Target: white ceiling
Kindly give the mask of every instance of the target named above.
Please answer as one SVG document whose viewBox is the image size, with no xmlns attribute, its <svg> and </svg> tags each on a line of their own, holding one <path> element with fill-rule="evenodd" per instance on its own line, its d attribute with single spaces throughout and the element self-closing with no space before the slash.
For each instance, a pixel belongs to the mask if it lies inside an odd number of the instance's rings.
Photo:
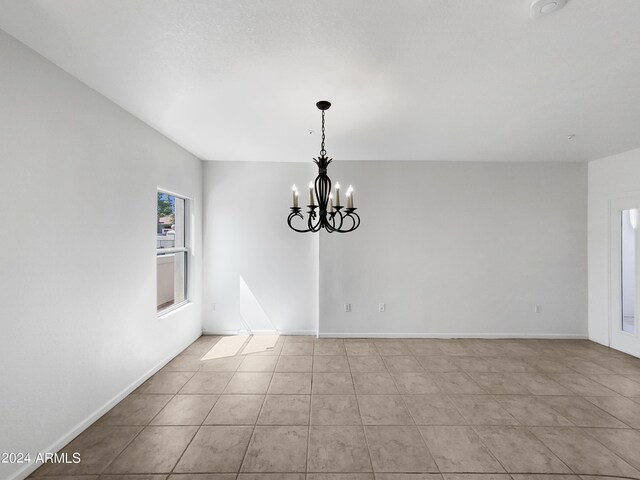
<svg viewBox="0 0 640 480">
<path fill-rule="evenodd" d="M 529 0 L 46 0 L 1 0 L 0 27 L 202 159 L 223 160 L 309 161 L 319 151 L 319 113 L 314 102 L 326 98 L 334 103 L 327 116 L 327 151 L 338 160 L 417 160 L 584 161 L 640 147 L 640 0 L 570 0 L 563 10 L 534 21 L 528 17 Z"/>
</svg>

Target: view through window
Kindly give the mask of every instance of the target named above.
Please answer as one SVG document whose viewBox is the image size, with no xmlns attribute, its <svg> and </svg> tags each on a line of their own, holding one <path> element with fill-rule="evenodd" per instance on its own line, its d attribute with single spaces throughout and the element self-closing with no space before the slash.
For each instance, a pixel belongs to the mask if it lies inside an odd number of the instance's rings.
<svg viewBox="0 0 640 480">
<path fill-rule="evenodd" d="M 186 238 L 186 199 L 165 192 L 159 191 L 157 197 L 157 311 L 161 311 L 183 303 L 187 300 L 187 287 L 188 253 Z"/>
</svg>

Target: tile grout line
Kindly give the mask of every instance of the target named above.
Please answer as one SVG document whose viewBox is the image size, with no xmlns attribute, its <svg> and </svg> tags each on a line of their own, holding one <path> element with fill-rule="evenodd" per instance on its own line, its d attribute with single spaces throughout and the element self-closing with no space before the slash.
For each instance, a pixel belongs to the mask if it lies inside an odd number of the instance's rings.
<svg viewBox="0 0 640 480">
<path fill-rule="evenodd" d="M 603 443 L 600 439 L 590 432 L 589 430 L 593 429 L 592 427 L 588 427 L 586 433 L 594 440 L 598 443 L 604 448 L 632 468 L 639 472 L 640 472 L 640 468 L 636 467 L 635 465 L 631 463 L 624 457 L 613 450 L 607 445 Z M 532 432 L 534 435 L 536 434 Z"/>
<path fill-rule="evenodd" d="M 527 427 L 527 431 L 532 435 L 542 444 L 564 465 L 572 472 L 577 475 L 582 475 L 578 473 L 569 465 L 567 465 L 565 461 L 561 458 L 545 443 L 543 439 L 542 439 Z M 620 459 L 625 463 L 628 463 L 624 459 Z M 546 427 L 532 427 L 535 428 L 548 428 Z M 606 446 L 605 449 L 610 450 Z M 567 428 L 574 428 L 572 427 L 564 427 Z M 614 452 L 611 452 L 616 456 Z"/>
<path fill-rule="evenodd" d="M 183 457 L 198 434 L 204 425 L 204 423 L 215 406 L 218 402 L 222 396 L 222 393 L 228 384 L 232 377 L 231 376 L 225 385 L 221 390 L 222 391 L 217 397 L 214 403 L 205 416 L 204 416 L 202 421 L 196 430 L 190 441 L 189 441 L 171 470 L 170 475 L 174 474 L 176 468 L 179 464 Z"/>
<path fill-rule="evenodd" d="M 360 419 L 360 425 L 365 442 L 366 447 L 372 474 L 375 476 L 375 470 L 373 466 L 373 461 L 372 461 L 370 444 L 365 425 L 364 426 L 364 421 L 360 407 L 360 403 L 358 399 L 358 393 L 355 385 L 355 381 L 353 377 L 353 372 L 352 372 L 345 345 L 345 355 L 347 355 L 347 361 L 349 365 L 352 385 L 354 391 L 354 395 L 356 402 L 356 406 L 358 410 L 358 415 Z"/>
<path fill-rule="evenodd" d="M 224 387 L 221 388 L 221 392 L 216 399 L 208 414 L 204 416 L 204 417 L 200 425 L 199 425 L 191 438 L 173 466 L 169 475 L 172 475 L 192 443 L 202 428 L 206 419 L 217 403 L 222 395 L 222 394 L 233 377 L 233 374 L 226 382 Z M 196 373 L 198 373 L 202 367 L 200 364 L 198 371 Z M 191 378 L 195 376 L 195 372 L 194 374 Z"/>
<path fill-rule="evenodd" d="M 105 466 L 100 472 L 98 475 L 103 475 L 123 454 L 133 443 L 145 430 L 150 424 L 150 422 L 145 425 L 144 424 L 138 432 L 113 459 L 105 465 Z M 181 388 L 183 388 L 186 383 L 188 383 L 195 374 L 197 372 L 193 372 L 193 373 L 185 383 L 178 390 L 178 392 L 174 393 L 172 397 L 169 401 L 170 401 L 177 395 Z M 90 426 L 92 426 L 96 423 L 94 422 L 95 423 Z M 155 418 L 156 414 L 153 418 Z M 128 395 L 127 397 L 124 398 L 128 398 Z M 148 381 L 151 379 L 147 380 Z M 168 401 L 167 404 L 169 403 Z M 109 413 L 108 411 L 107 414 Z"/>
<path fill-rule="evenodd" d="M 413 427 L 417 430 L 419 436 L 422 440 L 425 447 L 442 478 L 443 478 L 441 468 L 429 447 L 428 443 L 425 438 L 416 422 L 407 405 L 403 395 L 400 395 L 402 402 L 407 413 L 411 419 L 413 423 Z M 393 374 L 391 374 L 392 381 L 393 381 L 398 391 L 400 391 L 397 380 Z M 420 363 L 417 358 L 413 355 L 410 356 L 420 365 Z"/>
<path fill-rule="evenodd" d="M 315 361 L 315 341 L 312 342 L 311 363 L 311 374 L 310 372 L 311 379 L 309 393 L 309 407 L 308 424 L 307 441 L 305 459 L 305 478 L 308 473 L 309 455 L 309 449 L 311 433 L 311 418 L 312 406 L 313 384 L 313 368 Z"/>
<path fill-rule="evenodd" d="M 275 366 L 273 372 L 272 372 L 270 380 L 265 391 L 261 405 L 257 415 L 255 419 L 251 434 L 248 441 L 242 458 L 238 466 L 238 470 L 236 478 L 238 478 L 242 471 L 246 457 L 253 440 L 255 436 L 256 428 L 258 426 L 258 422 L 264 408 L 264 404 L 266 403 L 267 396 L 275 374 Z"/>
</svg>

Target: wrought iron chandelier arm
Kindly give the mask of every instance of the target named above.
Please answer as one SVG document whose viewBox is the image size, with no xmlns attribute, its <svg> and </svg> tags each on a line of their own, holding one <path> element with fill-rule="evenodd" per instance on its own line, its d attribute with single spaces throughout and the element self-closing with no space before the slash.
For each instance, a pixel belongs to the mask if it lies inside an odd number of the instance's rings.
<svg viewBox="0 0 640 480">
<path fill-rule="evenodd" d="M 314 223 L 314 221 L 317 217 L 315 210 L 317 208 L 315 205 L 311 206 L 310 204 L 309 209 L 310 209 L 308 213 L 309 216 L 308 221 L 309 230 L 312 232 L 316 232 L 320 230 L 321 226 L 321 218 L 317 218 L 319 219 Z"/>
<path fill-rule="evenodd" d="M 342 222 L 340 229 L 336 230 L 339 233 L 348 233 L 358 228 L 360 224 L 360 219 L 359 214 L 355 213 L 354 208 L 348 208 L 342 218 L 343 222 L 345 218 L 349 218 L 352 223 L 350 227 L 346 229 L 342 229 Z"/>
<path fill-rule="evenodd" d="M 338 231 L 342 228 L 343 222 L 343 216 L 341 212 L 340 213 L 340 208 L 337 208 L 337 209 L 330 213 L 330 218 L 332 229 L 332 231 Z M 337 218 L 338 222 L 335 222 Z"/>
<path fill-rule="evenodd" d="M 291 212 L 288 216 L 287 221 L 289 227 L 293 230 L 300 233 L 306 233 L 312 231 L 308 229 L 303 230 L 297 228 L 293 226 L 292 222 L 295 217 L 299 217 L 303 219 L 304 219 L 303 215 L 300 212 L 301 209 L 298 207 L 291 207 Z"/>
</svg>

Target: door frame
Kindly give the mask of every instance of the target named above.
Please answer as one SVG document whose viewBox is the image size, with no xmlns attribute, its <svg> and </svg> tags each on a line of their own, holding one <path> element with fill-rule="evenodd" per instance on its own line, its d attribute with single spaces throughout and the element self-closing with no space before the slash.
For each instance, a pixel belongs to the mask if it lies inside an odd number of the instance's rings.
<svg viewBox="0 0 640 480">
<path fill-rule="evenodd" d="M 636 208 L 640 209 L 640 192 L 632 192 L 609 200 L 608 225 L 609 281 L 609 290 L 608 299 L 609 303 L 608 346 L 612 348 L 640 358 L 640 326 L 638 320 L 639 305 L 640 267 L 639 263 L 640 255 L 640 229 L 636 231 L 636 293 L 635 298 L 636 326 L 634 334 L 622 331 L 622 264 L 621 259 L 622 255 L 621 244 L 622 240 L 621 221 L 621 211 Z"/>
</svg>

